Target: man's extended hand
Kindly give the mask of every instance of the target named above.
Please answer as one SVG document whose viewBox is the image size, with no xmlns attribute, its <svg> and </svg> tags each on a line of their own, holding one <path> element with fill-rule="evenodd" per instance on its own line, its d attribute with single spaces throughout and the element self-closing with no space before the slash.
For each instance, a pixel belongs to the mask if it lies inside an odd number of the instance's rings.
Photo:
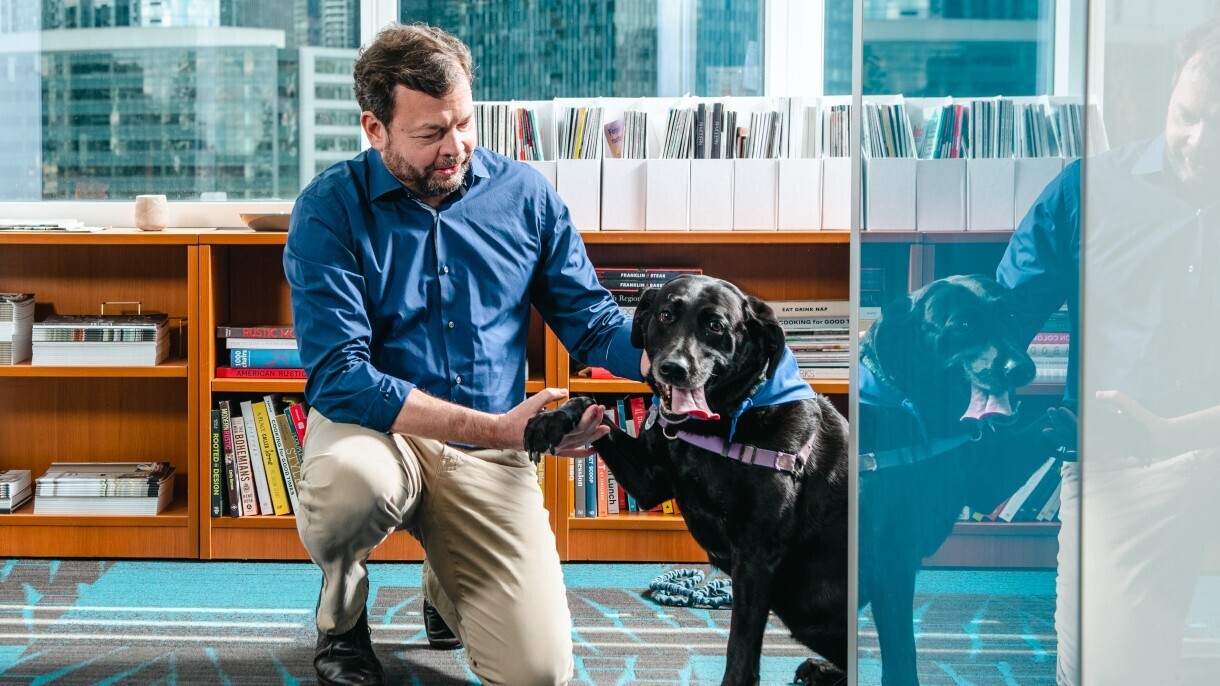
<svg viewBox="0 0 1220 686">
<path fill-rule="evenodd" d="M 568 393 L 565 389 L 546 388 L 499 417 L 500 435 L 505 446 L 515 449 L 523 449 L 526 423 L 550 404 L 567 398 Z M 585 457 L 595 453 L 594 449 L 585 447 L 608 434 L 611 427 L 601 424 L 606 410 L 603 406 L 594 404 L 586 410 L 577 426 L 555 446 L 553 454 L 570 457 Z"/>
</svg>

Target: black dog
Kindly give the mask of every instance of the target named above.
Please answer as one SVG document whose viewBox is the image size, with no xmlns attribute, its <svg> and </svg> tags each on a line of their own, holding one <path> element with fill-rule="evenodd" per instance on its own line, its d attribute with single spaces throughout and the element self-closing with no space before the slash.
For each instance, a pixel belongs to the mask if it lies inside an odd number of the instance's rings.
<svg viewBox="0 0 1220 686">
<path fill-rule="evenodd" d="M 913 599 L 916 574 L 924 559 L 943 544 L 964 506 L 989 512 L 1024 482 L 1049 455 L 1040 433 L 1047 424 L 1045 416 L 1019 429 L 1016 425 L 1015 389 L 1032 382 L 1036 369 L 1017 330 L 1011 293 L 986 277 L 957 276 L 939 280 L 886 306 L 861 341 L 859 450 L 861 457 L 859 522 L 860 540 L 859 586 L 861 608 L 870 602 L 880 644 L 884 685 L 889 686 L 918 684 L 913 626 Z"/>
<path fill-rule="evenodd" d="M 710 563 L 731 575 L 734 593 L 724 684 L 757 684 L 766 619 L 772 609 L 798 639 L 830 662 L 809 659 L 798 672 L 798 679 L 808 684 L 846 684 L 848 508 L 847 423 L 826 398 L 814 395 L 798 376 L 782 330 L 769 306 L 726 282 L 703 276 L 681 277 L 643 294 L 635 315 L 631 342 L 647 351 L 652 367 L 647 380 L 660 400 L 638 440 L 615 428 L 594 445 L 620 484 L 646 509 L 676 497 L 693 538 L 708 552 Z M 555 411 L 541 413 L 526 426 L 526 450 L 545 452 L 571 431 L 593 400 L 577 397 Z M 756 407 L 775 385 L 796 378 L 785 386 L 806 399 Z M 729 446 L 730 433 L 733 446 L 726 457 L 719 446 Z"/>
</svg>

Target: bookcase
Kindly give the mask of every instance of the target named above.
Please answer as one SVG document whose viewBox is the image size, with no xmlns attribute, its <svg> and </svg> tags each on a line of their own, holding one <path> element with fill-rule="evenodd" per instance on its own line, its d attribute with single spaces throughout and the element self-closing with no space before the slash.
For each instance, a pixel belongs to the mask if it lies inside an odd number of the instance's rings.
<svg viewBox="0 0 1220 686">
<path fill-rule="evenodd" d="M 241 230 L 180 229 L 157 232 L 111 229 L 96 234 L 68 235 L 0 234 L 0 290 L 36 292 L 38 321 L 52 313 L 96 312 L 102 301 L 139 301 L 145 311 L 163 312 L 187 322 L 171 332 L 171 357 L 156 367 L 32 367 L 27 363 L 0 368 L 0 465 L 28 469 L 38 477 L 52 461 L 166 460 L 176 467 L 174 502 L 157 517 L 34 515 L 32 502 L 10 515 L 0 515 L 0 556 L 26 557 L 180 558 L 306 560 L 292 516 L 210 517 L 210 411 L 219 399 L 251 399 L 270 393 L 303 394 L 303 380 L 217 379 L 214 371 L 225 351 L 215 334 L 217 325 L 291 322 L 289 291 L 281 266 L 286 234 Z M 764 300 L 849 298 L 849 233 L 829 231 L 591 231 L 581 233 L 596 266 L 699 267 L 708 275 L 729 279 Z M 567 486 L 568 460 L 549 456 L 545 462 L 544 494 L 561 559 L 572 561 L 651 561 L 704 562 L 707 557 L 688 534 L 680 515 L 637 513 L 595 518 L 572 518 Z M 897 277 L 910 289 L 952 271 L 988 272 L 1002 253 L 1010 232 L 864 232 L 864 244 L 888 250 Z M 961 524 L 928 566 L 1054 567 L 1056 524 Z M 646 384 L 575 377 L 570 356 L 535 315 L 528 340 L 529 393 L 554 385 L 578 394 L 649 393 Z M 400 531 L 374 553 L 375 560 L 421 560 L 424 552 L 409 535 Z M 815 381 L 810 383 L 847 414 L 848 381 Z M 1050 403 L 1063 390 L 1059 384 L 1041 384 L 1025 389 L 1023 398 Z"/>
<path fill-rule="evenodd" d="M 67 367 L 19 365 L 0 367 L 0 463 L 6 468 L 29 469 L 37 479 L 53 461 L 166 461 L 175 467 L 174 501 L 157 516 L 97 516 L 35 515 L 32 500 L 12 514 L 0 515 L 0 557 L 196 558 L 199 554 L 199 397 L 197 387 L 198 230 L 182 229 L 152 233 L 115 228 L 95 235 L 34 235 L 0 234 L 0 291 L 34 292 L 36 296 L 36 321 L 50 314 L 97 314 L 103 301 L 139 302 L 144 312 L 161 312 L 186 323 L 171 329 L 170 356 L 155 367 Z M 106 312 L 135 312 L 135 305 L 121 305 Z"/>
</svg>

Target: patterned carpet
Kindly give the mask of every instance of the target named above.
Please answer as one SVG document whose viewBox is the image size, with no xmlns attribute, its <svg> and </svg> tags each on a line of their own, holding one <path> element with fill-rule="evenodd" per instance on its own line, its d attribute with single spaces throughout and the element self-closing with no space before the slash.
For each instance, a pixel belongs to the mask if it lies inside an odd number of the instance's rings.
<svg viewBox="0 0 1220 686">
<path fill-rule="evenodd" d="M 321 575 L 309 564 L 133 562 L 0 560 L 0 684 L 312 684 L 313 611 Z M 936 572 L 923 573 L 916 602 L 923 684 L 1052 684 L 1054 671 L 1053 574 L 1042 572 Z M 669 565 L 571 565 L 564 567 L 575 624 L 577 683 L 584 684 L 716 684 L 723 671 L 729 612 L 658 607 L 639 592 Z M 377 650 L 395 684 L 472 684 L 462 651 L 451 653 L 428 651 L 420 619 L 419 565 L 376 564 L 371 567 L 371 618 Z M 774 619 L 765 639 L 762 682 L 785 685 L 808 653 Z M 880 683 L 875 631 L 866 618 L 862 621 L 860 684 Z"/>
</svg>

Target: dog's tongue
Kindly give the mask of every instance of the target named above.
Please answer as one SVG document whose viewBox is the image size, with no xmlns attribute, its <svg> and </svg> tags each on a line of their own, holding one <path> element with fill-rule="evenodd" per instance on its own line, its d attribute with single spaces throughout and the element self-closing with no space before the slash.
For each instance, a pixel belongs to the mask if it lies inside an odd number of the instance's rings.
<svg viewBox="0 0 1220 686">
<path fill-rule="evenodd" d="M 689 415 L 702 420 L 719 420 L 719 415 L 711 411 L 706 402 L 703 388 L 681 388 L 671 386 L 671 409 L 673 413 Z"/>
<path fill-rule="evenodd" d="M 1009 396 L 1007 392 L 998 395 L 990 393 L 976 386 L 972 386 L 970 403 L 960 420 L 997 421 L 1012 417 L 1014 412 L 1009 401 Z"/>
</svg>

